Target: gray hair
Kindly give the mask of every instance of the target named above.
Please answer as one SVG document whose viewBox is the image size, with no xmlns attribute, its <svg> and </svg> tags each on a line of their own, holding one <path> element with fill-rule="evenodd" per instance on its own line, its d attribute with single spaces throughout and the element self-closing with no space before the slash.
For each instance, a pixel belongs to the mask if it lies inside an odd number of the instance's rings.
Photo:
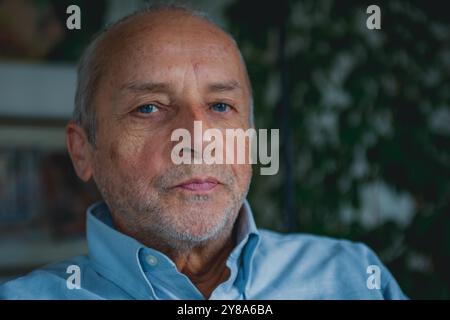
<svg viewBox="0 0 450 320">
<path fill-rule="evenodd" d="M 215 26 L 226 33 L 238 48 L 237 44 L 233 37 L 214 22 L 206 13 L 191 9 L 185 6 L 172 4 L 166 5 L 152 5 L 128 15 L 117 21 L 107 26 L 97 33 L 82 55 L 78 64 L 77 71 L 77 84 L 75 96 L 75 106 L 72 117 L 73 121 L 84 129 L 87 135 L 88 140 L 91 145 L 95 146 L 96 136 L 96 112 L 94 103 L 95 94 L 97 90 L 102 72 L 102 66 L 104 63 L 104 57 L 101 53 L 100 46 L 108 31 L 128 20 L 139 15 L 164 11 L 172 11 L 181 12 L 189 16 L 198 18 Z M 249 121 L 252 126 L 254 121 L 253 112 L 253 105 L 252 90 L 245 63 L 241 53 L 238 49 L 245 71 L 250 92 L 250 117 Z"/>
</svg>

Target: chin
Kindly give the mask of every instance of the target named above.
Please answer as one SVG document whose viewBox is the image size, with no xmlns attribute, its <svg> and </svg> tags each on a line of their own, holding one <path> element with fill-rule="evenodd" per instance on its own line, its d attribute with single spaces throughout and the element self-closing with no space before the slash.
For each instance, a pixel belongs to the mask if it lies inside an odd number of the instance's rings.
<svg viewBox="0 0 450 320">
<path fill-rule="evenodd" d="M 219 206 L 213 203 L 201 203 L 203 204 L 188 203 L 181 209 L 178 207 L 176 211 L 172 211 L 177 213 L 177 217 L 174 222 L 175 232 L 180 236 L 193 240 L 201 241 L 213 238 L 218 235 L 224 230 L 227 229 L 228 224 L 232 223 L 233 213 L 229 207 L 223 206 Z"/>
</svg>

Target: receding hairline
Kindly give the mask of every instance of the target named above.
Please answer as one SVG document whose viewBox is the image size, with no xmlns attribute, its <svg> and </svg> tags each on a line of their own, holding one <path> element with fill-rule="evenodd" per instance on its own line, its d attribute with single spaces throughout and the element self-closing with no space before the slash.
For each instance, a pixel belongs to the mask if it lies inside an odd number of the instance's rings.
<svg viewBox="0 0 450 320">
<path fill-rule="evenodd" d="M 208 32 L 215 36 L 218 40 L 226 42 L 226 46 L 231 45 L 242 58 L 239 48 L 234 38 L 205 15 L 179 7 L 169 7 L 171 6 L 153 9 L 148 11 L 144 10 L 125 17 L 106 28 L 99 36 L 97 50 L 108 56 L 108 52 L 102 52 L 107 48 L 113 47 L 118 44 L 142 32 L 152 32 L 154 28 L 156 30 L 175 24 L 179 24 L 181 19 L 189 20 L 209 26 L 204 31 Z M 152 17 L 153 15 L 154 19 L 148 19 Z"/>
<path fill-rule="evenodd" d="M 136 12 L 125 17 L 107 26 L 96 35 L 88 46 L 81 59 L 78 68 L 78 79 L 73 120 L 84 127 L 88 136 L 89 141 L 95 145 L 96 117 L 97 109 L 94 102 L 100 81 L 105 72 L 104 68 L 108 61 L 110 48 L 114 48 L 114 44 L 119 43 L 126 40 L 126 35 L 134 35 L 138 30 L 133 26 L 140 20 L 152 15 L 156 16 L 155 22 L 147 19 L 141 21 L 145 22 L 143 29 L 149 28 L 153 22 L 157 27 L 162 15 L 168 15 L 170 20 L 177 21 L 176 19 L 180 17 L 208 25 L 210 30 L 226 39 L 236 51 L 240 60 L 244 77 L 250 100 L 250 123 L 253 124 L 253 107 L 252 88 L 245 62 L 237 44 L 233 37 L 208 17 L 205 13 L 197 11 L 181 6 L 177 6 L 168 5 L 160 6 L 156 5 Z"/>
</svg>

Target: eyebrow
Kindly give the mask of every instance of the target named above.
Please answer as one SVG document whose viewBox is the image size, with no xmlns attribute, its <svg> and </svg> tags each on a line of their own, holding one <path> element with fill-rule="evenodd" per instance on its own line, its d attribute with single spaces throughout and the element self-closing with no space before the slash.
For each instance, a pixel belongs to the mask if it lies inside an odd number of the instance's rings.
<svg viewBox="0 0 450 320">
<path fill-rule="evenodd" d="M 159 82 L 139 82 L 133 81 L 122 86 L 121 89 L 122 90 L 138 92 L 168 92 L 172 91 L 171 85 L 169 83 Z"/>
<path fill-rule="evenodd" d="M 156 93 L 163 93 L 172 92 L 173 88 L 170 83 L 162 82 L 141 82 L 133 81 L 122 86 L 121 90 L 137 92 Z M 242 88 L 238 81 L 234 80 L 230 80 L 228 81 L 211 83 L 207 87 L 207 92 L 227 92 L 231 91 L 242 90 Z"/>
<path fill-rule="evenodd" d="M 233 80 L 229 80 L 231 81 L 219 82 L 213 83 L 208 85 L 208 91 L 211 92 L 226 92 L 238 90 L 242 90 L 241 86 L 238 81 Z"/>
</svg>

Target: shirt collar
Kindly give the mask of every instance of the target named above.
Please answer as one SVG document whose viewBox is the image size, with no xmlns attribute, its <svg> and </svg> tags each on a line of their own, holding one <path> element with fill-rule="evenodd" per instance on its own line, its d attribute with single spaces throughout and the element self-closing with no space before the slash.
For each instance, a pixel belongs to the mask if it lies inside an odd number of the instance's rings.
<svg viewBox="0 0 450 320">
<path fill-rule="evenodd" d="M 89 255 L 95 269 L 105 277 L 111 280 L 133 297 L 139 299 L 156 298 L 155 291 L 145 275 L 144 270 L 145 266 L 142 262 L 141 252 L 150 250 L 160 257 L 169 264 L 173 262 L 167 262 L 168 258 L 162 253 L 147 247 L 136 240 L 118 231 L 114 228 L 109 210 L 105 202 L 98 202 L 89 207 L 87 211 L 87 238 L 89 250 Z M 242 290 L 245 295 L 250 281 L 253 257 L 260 240 L 260 236 L 255 223 L 252 212 L 247 200 L 245 200 L 237 221 L 237 245 L 227 261 L 227 266 L 233 269 L 233 263 L 237 270 L 233 276 Z"/>
</svg>

